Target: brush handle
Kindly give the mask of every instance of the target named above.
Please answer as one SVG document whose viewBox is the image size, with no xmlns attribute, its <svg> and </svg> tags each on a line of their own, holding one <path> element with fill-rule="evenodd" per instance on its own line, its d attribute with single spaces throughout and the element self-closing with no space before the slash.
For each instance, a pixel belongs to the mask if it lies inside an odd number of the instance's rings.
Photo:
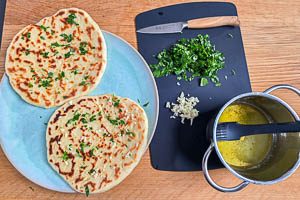
<svg viewBox="0 0 300 200">
<path fill-rule="evenodd" d="M 236 16 L 219 16 L 217 17 L 212 17 L 202 18 L 190 20 L 187 21 L 188 25 L 188 28 L 194 29 L 201 28 L 208 28 L 224 26 L 239 26 L 240 23 L 238 17 Z"/>
<path fill-rule="evenodd" d="M 232 126 L 237 126 L 235 127 L 231 127 L 238 129 L 238 133 L 240 133 L 240 137 L 244 136 L 260 134 L 277 133 L 285 133 L 296 132 L 300 132 L 300 121 L 295 121 L 297 122 L 281 123 L 276 123 L 257 125 L 249 125 L 233 124 L 229 125 Z"/>
</svg>

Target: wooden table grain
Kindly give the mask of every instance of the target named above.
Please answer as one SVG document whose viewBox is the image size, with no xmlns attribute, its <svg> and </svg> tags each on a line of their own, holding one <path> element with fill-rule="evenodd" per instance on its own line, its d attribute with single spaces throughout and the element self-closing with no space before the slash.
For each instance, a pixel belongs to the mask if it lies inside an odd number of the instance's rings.
<svg viewBox="0 0 300 200">
<path fill-rule="evenodd" d="M 275 84 L 286 83 L 300 88 L 300 0 L 286 0 L 282 1 L 272 0 L 238 0 L 232 1 L 237 7 L 241 23 L 241 28 L 252 86 L 254 91 L 261 91 Z M 149 152 L 147 152 L 138 166 L 130 176 L 122 183 L 110 191 L 103 194 L 90 195 L 89 199 L 183 199 L 286 199 L 300 199 L 300 169 L 286 181 L 270 186 L 251 185 L 243 191 L 232 194 L 226 194 L 215 191 L 206 183 L 201 172 L 170 172 L 154 170 L 150 164 Z M 121 36 L 135 47 L 137 47 L 134 23 L 135 16 L 140 12 L 159 7 L 189 1 L 169 0 L 89 0 L 81 1 L 57 0 L 53 1 L 45 0 L 8 0 L 6 11 L 2 45 L 0 57 L 0 78 L 4 72 L 4 60 L 5 52 L 13 36 L 24 26 L 33 23 L 46 16 L 51 15 L 61 8 L 70 7 L 78 7 L 87 11 L 103 29 Z M 86 199 L 83 194 L 64 194 L 45 189 L 31 182 L 21 175 L 9 162 L 0 149 L 0 199 L 6 200 L 13 199 Z M 211 171 L 213 177 L 221 184 L 231 186 L 240 182 L 224 169 Z M 300 113 L 300 98 L 290 92 L 283 91 L 274 93 L 288 102 Z"/>
</svg>

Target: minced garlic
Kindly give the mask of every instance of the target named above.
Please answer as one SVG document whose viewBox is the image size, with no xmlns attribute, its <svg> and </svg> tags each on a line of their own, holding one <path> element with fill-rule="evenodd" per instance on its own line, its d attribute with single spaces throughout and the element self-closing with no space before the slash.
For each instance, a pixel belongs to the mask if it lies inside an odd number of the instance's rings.
<svg viewBox="0 0 300 200">
<path fill-rule="evenodd" d="M 195 107 L 199 101 L 197 97 L 185 97 L 183 92 L 182 91 L 180 95 L 177 99 L 177 103 L 173 103 L 167 102 L 166 104 L 166 108 L 170 108 L 173 113 L 173 114 L 170 118 L 176 119 L 174 118 L 179 117 L 181 117 L 181 123 L 185 124 L 184 123 L 185 118 L 186 119 L 190 120 L 190 125 L 192 125 L 193 121 L 193 119 L 197 117 L 199 112 Z"/>
</svg>

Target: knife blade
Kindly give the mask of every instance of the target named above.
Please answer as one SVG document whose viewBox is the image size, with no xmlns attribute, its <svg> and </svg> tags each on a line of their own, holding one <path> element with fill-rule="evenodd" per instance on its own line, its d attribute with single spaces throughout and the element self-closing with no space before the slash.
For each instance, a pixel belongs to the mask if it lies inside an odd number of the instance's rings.
<svg viewBox="0 0 300 200">
<path fill-rule="evenodd" d="M 162 24 L 146 27 L 138 30 L 136 31 L 140 33 L 155 34 L 176 33 L 180 33 L 186 28 L 195 29 L 208 28 L 224 26 L 239 26 L 240 24 L 239 20 L 237 16 L 221 16 L 217 17 L 213 17 L 201 18 L 185 21 L 187 22 L 179 22 Z"/>
</svg>

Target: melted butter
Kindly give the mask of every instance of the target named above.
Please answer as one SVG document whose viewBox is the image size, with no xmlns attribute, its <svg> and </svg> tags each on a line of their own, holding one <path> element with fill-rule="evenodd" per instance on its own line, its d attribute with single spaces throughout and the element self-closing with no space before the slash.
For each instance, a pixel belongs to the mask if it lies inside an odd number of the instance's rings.
<svg viewBox="0 0 300 200">
<path fill-rule="evenodd" d="M 218 144 L 219 149 L 225 161 L 229 164 L 236 167 L 252 167 L 257 165 L 263 161 L 266 157 L 271 147 L 272 143 L 272 135 L 268 135 L 255 135 L 243 137 L 239 140 L 235 141 L 219 141 Z M 267 118 L 259 111 L 253 107 L 249 105 L 243 104 L 235 104 L 226 108 L 222 114 L 219 120 L 220 123 L 225 122 L 237 122 L 241 124 L 263 124 L 268 123 Z"/>
</svg>

